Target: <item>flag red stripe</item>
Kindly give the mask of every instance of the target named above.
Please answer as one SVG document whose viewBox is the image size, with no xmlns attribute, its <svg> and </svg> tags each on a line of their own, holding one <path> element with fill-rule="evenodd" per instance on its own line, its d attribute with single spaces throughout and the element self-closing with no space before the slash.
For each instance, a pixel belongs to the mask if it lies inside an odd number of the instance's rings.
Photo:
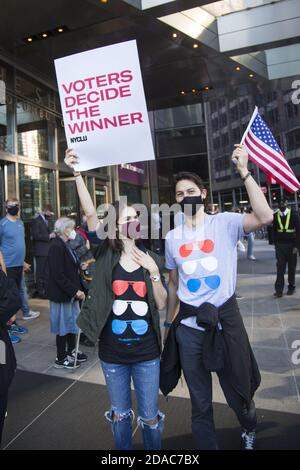
<svg viewBox="0 0 300 470">
<path fill-rule="evenodd" d="M 285 166 L 277 164 L 277 160 L 271 157 L 271 159 L 270 159 L 263 154 L 263 153 L 267 153 L 267 155 L 270 155 L 270 152 L 266 152 L 264 151 L 264 147 L 256 145 L 256 142 L 253 138 L 252 140 L 250 135 L 247 135 L 247 139 L 249 138 L 252 144 L 252 145 L 255 149 L 260 157 L 262 158 L 268 163 L 276 170 L 277 170 L 286 177 L 290 179 L 293 184 L 298 185 L 300 186 L 300 184 L 289 165 Z M 259 150 L 256 148 L 259 147 Z M 259 151 L 263 152 L 261 153 Z"/>
<path fill-rule="evenodd" d="M 254 161 L 256 165 L 257 165 L 264 171 L 268 173 L 275 179 L 277 183 L 281 185 L 290 192 L 295 192 L 298 188 L 294 182 L 290 182 L 286 177 L 286 175 L 282 175 L 279 173 L 277 168 L 268 161 L 265 164 L 265 159 L 259 153 L 253 149 L 251 144 L 247 143 L 247 147 L 249 151 L 249 155 L 250 159 Z"/>
<path fill-rule="evenodd" d="M 280 170 L 276 164 L 260 154 L 253 146 L 251 141 L 246 137 L 245 142 L 250 152 L 250 155 L 258 166 L 265 171 L 271 174 L 274 179 L 285 187 L 288 191 L 293 192 L 300 188 L 299 182 L 295 183 L 295 181 L 291 179 L 289 175 Z M 272 169 L 276 171 L 277 174 L 273 174 Z M 257 160 L 258 157 L 261 161 Z"/>
<path fill-rule="evenodd" d="M 272 158 L 282 165 L 285 166 L 288 171 L 292 171 L 287 161 L 282 154 L 282 158 L 280 158 L 271 150 L 264 144 L 262 144 L 260 140 L 250 131 L 248 135 L 246 136 L 248 137 L 254 142 L 259 149 L 263 151 Z"/>
</svg>

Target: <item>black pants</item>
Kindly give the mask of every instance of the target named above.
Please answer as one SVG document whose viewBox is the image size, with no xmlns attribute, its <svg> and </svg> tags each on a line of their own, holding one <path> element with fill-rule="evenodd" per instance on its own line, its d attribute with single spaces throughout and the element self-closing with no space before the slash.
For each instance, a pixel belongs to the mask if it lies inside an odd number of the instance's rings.
<svg viewBox="0 0 300 470">
<path fill-rule="evenodd" d="M 41 256 L 37 256 L 34 258 L 35 262 L 34 266 L 35 270 L 35 286 L 38 296 L 43 297 L 45 294 L 44 276 L 45 268 L 47 260 L 47 257 Z"/>
<path fill-rule="evenodd" d="M 13 267 L 7 268 L 7 276 L 12 279 L 14 279 L 17 285 L 17 286 L 19 290 L 21 285 L 23 274 L 23 266 L 19 266 L 21 267 Z"/>
<path fill-rule="evenodd" d="M 286 265 L 288 265 L 288 289 L 295 289 L 295 277 L 297 261 L 297 254 L 293 254 L 293 244 L 285 243 L 276 244 L 277 273 L 277 276 L 275 284 L 275 291 L 282 294 L 284 286 L 284 277 L 286 270 Z"/>
<path fill-rule="evenodd" d="M 192 431 L 196 446 L 196 449 L 209 450 L 217 449 L 217 443 L 213 417 L 212 394 L 212 378 L 211 373 L 204 368 L 202 357 L 202 349 L 204 332 L 180 324 L 177 328 L 176 333 L 176 337 L 179 347 L 180 360 L 191 398 L 192 412 Z M 253 401 L 248 409 L 242 397 L 235 391 L 230 382 L 226 372 L 222 371 L 218 376 L 220 384 L 228 404 L 234 411 L 243 429 L 250 431 L 255 430 L 257 422 L 255 406 Z"/>
<path fill-rule="evenodd" d="M 0 448 L 1 446 L 2 435 L 4 424 L 6 411 L 7 409 L 7 400 L 8 396 L 7 392 L 5 393 L 0 394 Z"/>
<path fill-rule="evenodd" d="M 56 335 L 57 356 L 58 360 L 60 361 L 65 359 L 67 355 L 71 355 L 72 351 L 75 349 L 76 345 L 76 335 L 71 333 L 68 334 L 64 336 L 62 336 Z"/>
<path fill-rule="evenodd" d="M 23 266 L 19 267 L 15 267 L 7 268 L 7 276 L 12 279 L 14 279 L 16 283 L 19 290 L 20 291 L 22 279 L 23 277 Z M 16 323 L 15 321 L 14 323 Z M 9 328 L 10 330 L 10 327 Z"/>
</svg>

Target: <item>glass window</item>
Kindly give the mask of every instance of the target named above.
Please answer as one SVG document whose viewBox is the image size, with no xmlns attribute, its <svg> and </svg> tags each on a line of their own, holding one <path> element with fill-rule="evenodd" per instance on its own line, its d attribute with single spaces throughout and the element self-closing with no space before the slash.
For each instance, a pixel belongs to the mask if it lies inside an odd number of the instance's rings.
<svg viewBox="0 0 300 470">
<path fill-rule="evenodd" d="M 31 225 L 32 218 L 40 211 L 45 204 L 50 204 L 56 213 L 55 181 L 54 171 L 33 166 L 19 164 L 19 187 L 21 207 L 21 216 L 25 226 L 26 252 L 27 259 L 32 259 Z"/>
<path fill-rule="evenodd" d="M 24 101 L 17 100 L 17 122 L 18 144 L 18 153 L 35 160 L 49 160 L 49 143 L 48 124 L 44 116 L 44 110 L 40 113 L 38 109 L 31 104 Z"/>
<path fill-rule="evenodd" d="M 233 106 L 230 110 L 230 117 L 231 121 L 237 121 L 239 119 L 239 115 L 238 106 L 237 105 Z"/>
<path fill-rule="evenodd" d="M 226 134 L 222 134 L 221 137 L 221 143 L 222 147 L 224 147 L 228 145 L 229 145 L 229 137 L 228 133 L 224 133 Z"/>
<path fill-rule="evenodd" d="M 218 118 L 214 118 L 212 121 L 212 129 L 213 131 L 217 131 L 219 127 L 219 122 Z"/>
<path fill-rule="evenodd" d="M 287 133 L 286 136 L 287 147 L 287 151 L 291 151 L 300 148 L 300 129 L 296 129 L 292 131 Z"/>
<path fill-rule="evenodd" d="M 196 153 L 206 152 L 206 141 L 205 128 L 202 126 L 190 127 L 179 129 L 160 131 L 156 132 L 157 158 L 163 158 L 167 156 L 185 155 L 198 154 Z"/>
<path fill-rule="evenodd" d="M 78 224 L 80 220 L 80 211 L 79 202 L 77 194 L 76 185 L 74 178 L 61 178 L 60 181 L 60 212 L 62 216 L 72 217 L 76 219 Z"/>
<path fill-rule="evenodd" d="M 214 139 L 213 140 L 213 146 L 216 151 L 219 147 L 220 149 L 220 138 L 219 136 Z"/>
<path fill-rule="evenodd" d="M 241 139 L 241 135 L 240 128 L 238 127 L 232 130 L 232 135 L 234 142 L 235 143 L 239 143 Z"/>
<path fill-rule="evenodd" d="M 155 129 L 166 129 L 170 128 L 179 127 L 204 123 L 203 108 L 201 102 L 196 104 L 159 110 L 154 112 Z"/>
<path fill-rule="evenodd" d="M 222 113 L 222 115 L 221 113 L 219 117 L 220 119 L 220 125 L 221 127 L 225 127 L 227 124 L 227 117 L 226 113 Z"/>
<path fill-rule="evenodd" d="M 4 98 L 5 96 L 5 102 L 0 102 L 0 150 L 13 153 L 13 133 L 12 129 L 13 119 L 13 114 L 14 100 L 7 90 L 12 88 L 12 70 L 7 65 L 0 62 L 0 79 L 3 84 L 5 91 Z"/>
<path fill-rule="evenodd" d="M 32 159 L 49 160 L 53 160 L 54 151 L 53 147 L 54 139 L 54 128 L 56 124 L 56 117 L 51 111 L 59 111 L 58 104 L 57 94 L 39 83 L 25 76 L 18 72 L 15 86 L 17 94 L 23 98 L 18 98 L 16 111 L 17 119 L 18 147 L 18 153 Z"/>
<path fill-rule="evenodd" d="M 13 153 L 13 134 L 12 130 L 13 108 L 13 101 L 12 97 L 8 96 L 6 92 L 6 104 L 0 105 L 0 150 Z"/>
<path fill-rule="evenodd" d="M 65 151 L 67 148 L 67 144 L 65 136 L 64 126 L 62 120 L 56 119 L 57 140 L 58 162 L 63 162 L 64 160 L 65 155 Z"/>
<path fill-rule="evenodd" d="M 98 207 L 106 203 L 106 192 L 104 187 L 101 189 L 96 189 L 95 193 L 96 201 L 96 208 L 100 208 Z M 98 216 L 103 217 L 104 215 L 104 213 L 97 212 Z"/>
<path fill-rule="evenodd" d="M 27 165 L 19 164 L 19 183 L 20 199 L 22 206 L 22 218 L 25 222 L 31 220 L 35 215 L 39 213 L 44 204 L 50 204 L 54 210 L 56 206 L 55 189 L 55 182 L 54 171 L 43 168 Z"/>
</svg>

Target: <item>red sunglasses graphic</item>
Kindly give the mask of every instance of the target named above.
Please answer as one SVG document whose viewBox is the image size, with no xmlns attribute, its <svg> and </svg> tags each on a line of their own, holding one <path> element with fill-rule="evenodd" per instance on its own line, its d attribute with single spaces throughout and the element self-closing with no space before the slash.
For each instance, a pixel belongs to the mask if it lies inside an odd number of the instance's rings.
<svg viewBox="0 0 300 470">
<path fill-rule="evenodd" d="M 146 283 L 143 281 L 134 281 L 118 280 L 114 280 L 112 284 L 112 288 L 115 295 L 119 296 L 125 293 L 129 287 L 131 285 L 133 289 L 136 294 L 141 297 L 145 297 L 145 296 L 147 292 Z"/>
<path fill-rule="evenodd" d="M 193 251 L 194 249 L 198 249 L 205 253 L 209 253 L 213 251 L 214 249 L 214 242 L 211 240 L 207 239 L 201 241 L 193 242 L 182 245 L 179 250 L 181 257 L 186 257 L 190 255 Z"/>
</svg>

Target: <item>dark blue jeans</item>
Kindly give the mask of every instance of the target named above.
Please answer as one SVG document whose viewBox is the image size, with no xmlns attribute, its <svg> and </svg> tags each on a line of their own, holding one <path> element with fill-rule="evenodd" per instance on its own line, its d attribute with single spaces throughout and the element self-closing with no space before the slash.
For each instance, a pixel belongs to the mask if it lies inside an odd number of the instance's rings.
<svg viewBox="0 0 300 470">
<path fill-rule="evenodd" d="M 110 422 L 117 450 L 132 450 L 132 426 L 133 414 L 131 400 L 131 378 L 133 382 L 136 394 L 138 410 L 138 415 L 137 422 L 141 426 L 144 446 L 144 450 L 157 450 L 161 449 L 161 434 L 163 429 L 164 415 L 159 411 L 158 404 L 160 361 L 158 357 L 154 360 L 129 364 L 118 364 L 108 363 L 101 361 L 102 367 L 106 382 L 111 403 L 111 407 L 109 411 L 105 413 L 106 419 Z"/>
<path fill-rule="evenodd" d="M 192 410 L 192 432 L 196 445 L 196 449 L 217 450 L 217 443 L 213 416 L 212 393 L 212 378 L 211 373 L 205 369 L 202 359 L 202 350 L 203 340 L 205 332 L 181 324 L 177 327 L 176 334 L 176 338 L 179 346 L 180 360 L 191 398 Z M 226 371 L 224 370 L 218 373 L 219 381 L 227 402 L 229 406 L 233 409 L 243 429 L 249 431 L 255 430 L 256 426 L 256 414 L 254 402 L 252 402 L 249 409 L 240 395 L 233 389 Z"/>
</svg>

